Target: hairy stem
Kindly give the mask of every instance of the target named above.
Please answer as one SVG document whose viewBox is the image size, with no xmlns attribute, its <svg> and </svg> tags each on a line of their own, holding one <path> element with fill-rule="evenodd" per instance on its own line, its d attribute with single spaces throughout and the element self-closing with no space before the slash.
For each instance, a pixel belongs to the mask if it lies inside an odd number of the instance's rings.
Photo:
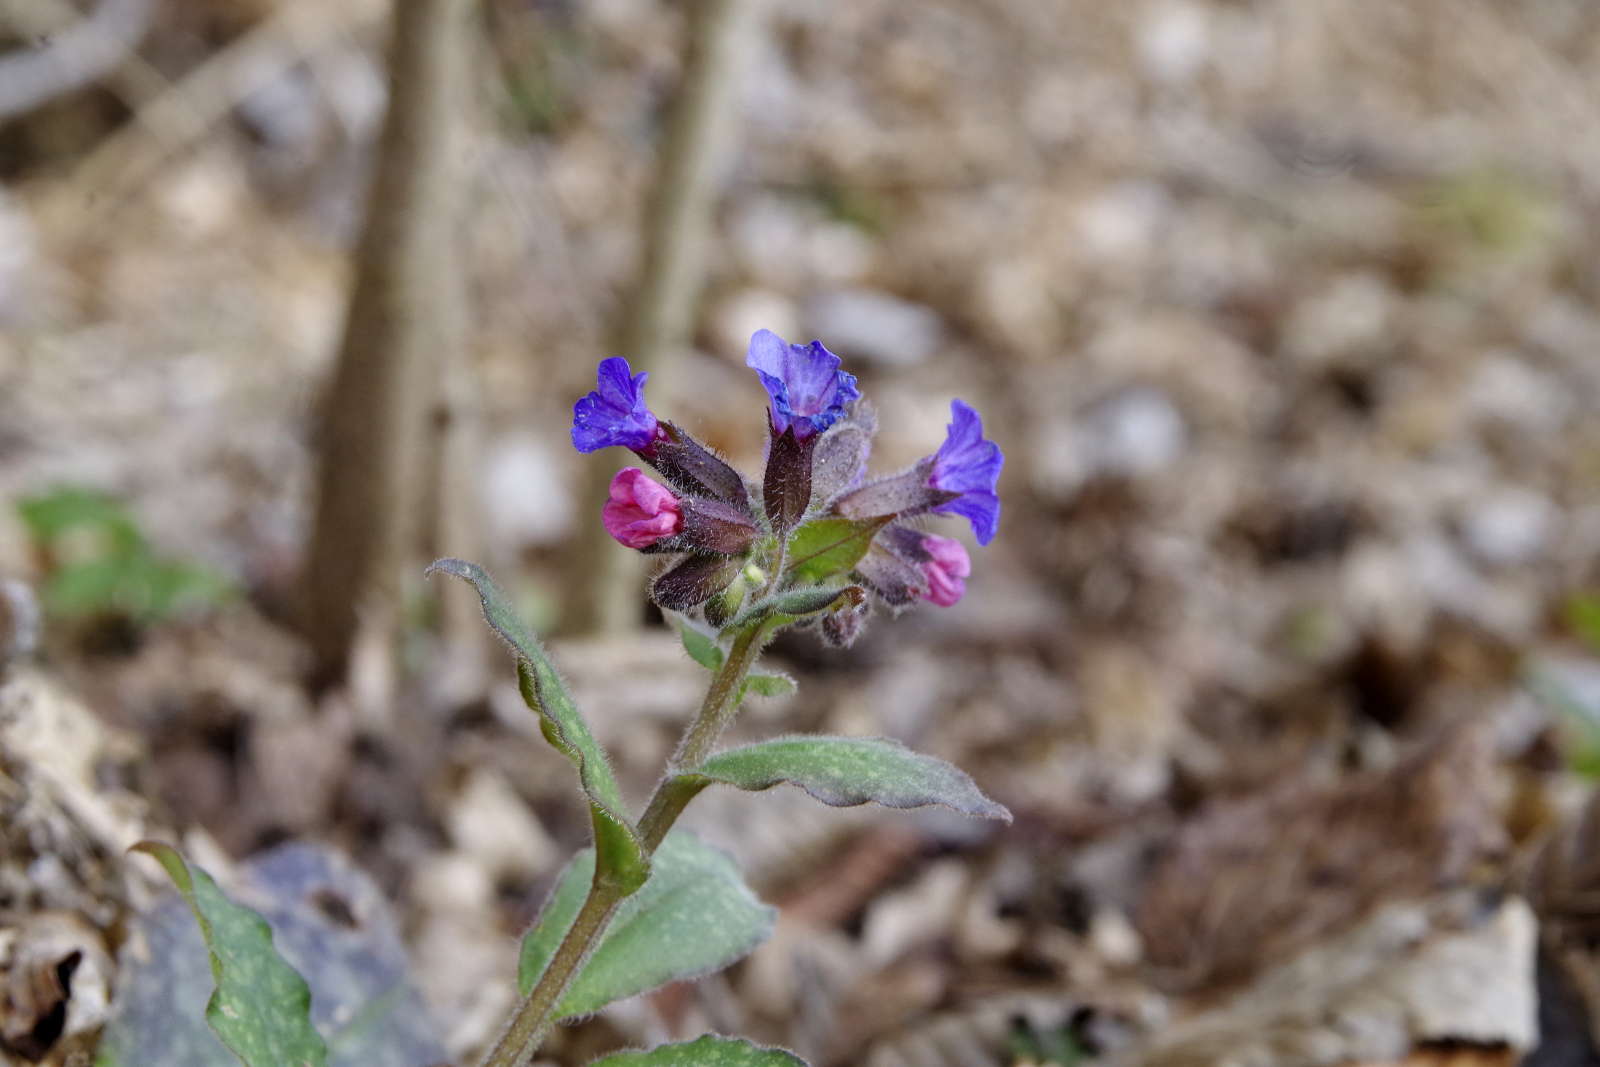
<svg viewBox="0 0 1600 1067">
<path fill-rule="evenodd" d="M 519 1005 L 511 1021 L 483 1063 L 483 1067 L 526 1067 L 554 1023 L 553 1012 L 559 1001 L 598 942 L 623 896 L 615 887 L 602 883 L 597 876 L 577 916 L 534 988 Z"/>
<path fill-rule="evenodd" d="M 737 711 L 739 692 L 743 682 L 751 669 L 770 630 L 766 620 L 761 620 L 747 627 L 735 639 L 724 662 L 714 676 L 700 709 L 683 736 L 671 762 L 671 770 L 694 769 L 704 760 Z M 641 821 L 641 833 L 646 828 Z"/>
<path fill-rule="evenodd" d="M 712 680 L 699 710 L 682 737 L 666 775 L 662 778 L 637 826 L 646 851 L 653 854 L 694 793 L 673 787 L 674 771 L 693 768 L 704 760 L 737 711 L 740 690 L 771 630 L 767 621 L 762 619 L 740 632 Z M 597 943 L 625 894 L 600 878 L 599 869 L 578 915 L 529 995 L 523 1000 L 482 1067 L 526 1067 L 553 1025 L 552 1013 Z"/>
</svg>

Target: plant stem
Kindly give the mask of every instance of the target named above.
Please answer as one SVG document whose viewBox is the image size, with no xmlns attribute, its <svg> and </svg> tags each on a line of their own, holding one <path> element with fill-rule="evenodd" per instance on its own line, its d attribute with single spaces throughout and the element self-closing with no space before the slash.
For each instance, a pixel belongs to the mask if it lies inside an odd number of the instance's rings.
<svg viewBox="0 0 1600 1067">
<path fill-rule="evenodd" d="M 694 769 L 705 759 L 737 710 L 740 689 L 770 631 L 766 620 L 760 620 L 741 631 L 735 639 L 724 662 L 714 676 L 700 709 L 683 736 L 670 763 L 670 770 Z"/>
<path fill-rule="evenodd" d="M 494 1048 L 483 1061 L 482 1067 L 526 1067 L 553 1025 L 552 1013 L 586 959 L 598 942 L 614 911 L 623 898 L 616 888 L 602 884 L 598 879 L 591 884 L 589 893 L 575 919 L 534 988 L 522 1002 Z"/>
<path fill-rule="evenodd" d="M 581 909 L 531 992 L 521 1003 L 482 1067 L 526 1067 L 553 1025 L 552 1012 L 598 942 L 624 895 L 613 885 L 601 881 L 597 873 Z M 653 853 L 695 792 L 673 787 L 676 770 L 693 768 L 703 761 L 737 710 L 739 692 L 771 629 L 764 619 L 740 632 L 711 682 L 700 709 L 683 736 L 673 758 L 637 826 L 646 853 Z"/>
</svg>

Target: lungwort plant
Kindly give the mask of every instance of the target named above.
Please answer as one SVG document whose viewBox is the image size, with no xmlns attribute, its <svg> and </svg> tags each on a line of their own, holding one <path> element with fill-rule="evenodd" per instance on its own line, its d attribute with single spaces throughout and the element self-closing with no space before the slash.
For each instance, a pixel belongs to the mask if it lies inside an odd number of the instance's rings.
<svg viewBox="0 0 1600 1067">
<path fill-rule="evenodd" d="M 961 599 L 971 563 L 963 544 L 907 522 L 927 514 L 965 517 L 981 545 L 994 538 L 1000 510 L 995 486 L 1003 459 L 972 408 L 956 399 L 944 444 L 907 470 L 874 479 L 866 473 L 876 423 L 852 376 L 820 342 L 794 346 L 763 330 L 751 340 L 747 361 L 769 394 L 767 460 L 760 482 L 749 480 L 678 426 L 658 418 L 644 401 L 645 378 L 619 357 L 599 363 L 597 388 L 575 404 L 571 439 L 581 453 L 621 445 L 656 472 L 626 466 L 613 480 L 600 518 L 619 543 L 667 562 L 650 583 L 650 595 L 678 627 L 688 654 L 711 673 L 707 690 L 641 815 L 627 809 L 607 760 L 554 665 L 487 574 L 474 563 L 444 558 L 429 568 L 472 584 L 489 624 L 514 652 L 522 695 L 539 718 L 543 736 L 571 762 L 592 818 L 592 843 L 566 867 L 521 949 L 519 980 L 522 997 L 483 1067 L 520 1067 L 530 1062 L 552 1026 L 670 982 L 719 970 L 750 952 L 770 932 L 774 913 L 744 884 L 732 860 L 673 824 L 699 792 L 717 785 L 755 792 L 790 783 L 827 805 L 945 806 L 972 816 L 1010 820 L 961 770 L 884 738 L 789 736 L 720 750 L 717 743 L 749 693 L 774 694 L 793 687 L 788 677 L 756 671 L 762 649 L 783 629 L 808 628 L 831 646 L 848 646 L 860 635 L 875 602 L 895 612 L 923 599 L 948 607 Z M 697 1065 L 782 1067 L 802 1062 L 790 1053 L 708 1034 L 694 1041 L 605 1057 L 607 1067 Z M 217 1010 L 213 1021 L 237 1028 L 240 1016 L 277 1028 L 298 1017 L 296 1062 L 318 1063 L 316 1034 L 306 1033 L 304 988 L 290 981 L 287 1005 Z M 185 889 L 209 933 L 224 927 L 201 911 L 210 882 L 201 874 Z M 222 1037 L 251 1067 L 269 1067 L 236 1032 Z M 219 994 L 237 995 L 213 946 Z"/>
</svg>

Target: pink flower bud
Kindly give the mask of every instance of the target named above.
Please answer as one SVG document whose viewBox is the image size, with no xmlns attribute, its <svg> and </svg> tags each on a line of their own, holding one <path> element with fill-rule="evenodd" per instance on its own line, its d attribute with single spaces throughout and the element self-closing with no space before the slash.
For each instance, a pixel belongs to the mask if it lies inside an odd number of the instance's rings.
<svg viewBox="0 0 1600 1067">
<path fill-rule="evenodd" d="M 683 521 L 679 502 L 666 487 L 645 475 L 641 469 L 629 467 L 619 471 L 611 482 L 608 500 L 602 511 L 603 524 L 612 537 L 627 548 L 643 549 L 679 532 Z"/>
<path fill-rule="evenodd" d="M 924 594 L 927 599 L 939 606 L 952 606 L 961 599 L 965 591 L 965 578 L 971 574 L 971 562 L 965 547 L 954 539 L 931 534 L 924 536 L 921 547 L 930 557 L 921 563 L 921 569 L 928 583 L 928 589 Z"/>
</svg>

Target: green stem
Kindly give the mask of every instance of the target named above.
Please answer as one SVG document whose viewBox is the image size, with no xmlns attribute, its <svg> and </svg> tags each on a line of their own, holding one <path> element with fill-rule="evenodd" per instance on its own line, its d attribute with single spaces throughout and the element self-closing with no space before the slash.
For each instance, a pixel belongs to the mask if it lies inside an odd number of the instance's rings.
<svg viewBox="0 0 1600 1067">
<path fill-rule="evenodd" d="M 499 1040 L 483 1062 L 483 1067 L 527 1067 L 554 1023 L 552 1012 L 598 941 L 624 895 L 615 887 L 601 883 L 597 877 L 575 919 L 534 988 L 520 1004 Z"/>
<path fill-rule="evenodd" d="M 700 709 L 683 736 L 671 761 L 670 770 L 694 769 L 704 760 L 737 711 L 740 687 L 756 661 L 770 627 L 764 619 L 750 625 L 735 638 L 722 665 L 714 676 Z M 640 826 L 641 832 L 646 829 L 643 819 Z"/>
<path fill-rule="evenodd" d="M 532 990 L 521 1004 L 481 1067 L 526 1067 L 553 1025 L 552 1013 L 597 943 L 625 894 L 600 878 L 598 871 L 579 913 Z M 739 692 L 771 629 L 764 619 L 740 632 L 712 681 L 700 708 L 684 735 L 668 768 L 637 826 L 646 852 L 652 854 L 696 791 L 674 787 L 675 771 L 696 766 L 703 761 L 737 711 Z"/>
</svg>

